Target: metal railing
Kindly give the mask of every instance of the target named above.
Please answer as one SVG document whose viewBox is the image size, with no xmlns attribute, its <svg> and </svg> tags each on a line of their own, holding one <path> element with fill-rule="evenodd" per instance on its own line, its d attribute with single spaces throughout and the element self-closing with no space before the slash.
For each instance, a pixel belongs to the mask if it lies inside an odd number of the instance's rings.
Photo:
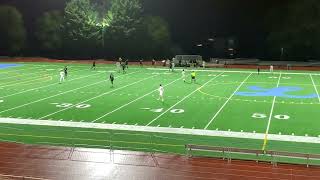
<svg viewBox="0 0 320 180">
<path fill-rule="evenodd" d="M 260 150 L 240 148 L 226 147 L 210 146 L 200 145 L 188 144 L 185 146 L 187 154 L 188 157 L 197 156 L 205 156 L 205 155 L 197 153 L 198 152 L 209 152 L 221 154 L 217 156 L 219 156 L 223 158 L 228 160 L 229 163 L 233 159 L 241 159 L 241 156 L 250 156 L 253 158 L 247 158 L 252 160 L 261 161 L 266 161 L 270 162 L 275 166 L 277 166 L 277 163 L 282 162 L 286 162 L 285 158 L 289 159 L 286 161 L 289 162 L 295 159 L 298 159 L 301 164 L 306 164 L 308 168 L 311 165 L 319 165 L 316 163 L 311 163 L 311 161 L 319 161 L 320 163 L 320 154 L 297 153 L 283 151 L 265 150 Z M 240 158 L 239 157 L 240 154 Z"/>
</svg>

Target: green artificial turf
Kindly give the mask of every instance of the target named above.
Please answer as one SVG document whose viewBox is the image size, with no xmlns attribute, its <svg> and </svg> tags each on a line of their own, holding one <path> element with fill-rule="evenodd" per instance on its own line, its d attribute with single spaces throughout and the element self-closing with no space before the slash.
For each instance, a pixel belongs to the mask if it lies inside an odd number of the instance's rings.
<svg viewBox="0 0 320 180">
<path fill-rule="evenodd" d="M 185 145 L 190 144 L 257 149 L 263 149 L 264 139 L 236 137 L 213 137 L 206 134 L 198 135 L 176 133 L 172 131 L 167 133 L 143 132 L 135 129 L 134 126 L 145 126 L 159 128 L 170 128 L 219 131 L 224 132 L 242 132 L 252 134 L 258 134 L 279 135 L 288 135 L 294 137 L 310 137 L 319 138 L 320 132 L 319 112 L 320 102 L 318 93 L 320 77 L 316 72 L 288 71 L 258 74 L 254 70 L 214 69 L 203 71 L 197 71 L 197 83 L 191 83 L 190 76 L 192 69 L 187 69 L 185 83 L 181 77 L 181 69 L 177 69 L 173 72 L 159 68 L 154 69 L 146 67 L 130 66 L 125 74 L 119 73 L 114 65 L 97 65 L 97 70 L 90 70 L 90 65 L 82 64 L 38 63 L 19 63 L 21 66 L 0 69 L 0 118 L 23 119 L 97 123 L 104 124 L 132 125 L 132 131 L 120 131 L 119 129 L 107 130 L 91 128 L 58 127 L 34 125 L 0 124 L 0 140 L 36 144 L 43 144 L 108 148 L 161 152 L 185 154 Z M 276 140 L 268 140 L 264 150 L 272 150 L 307 153 L 320 154 L 319 140 L 310 143 Z M 242 96 L 236 93 L 243 92 L 263 92 L 277 87 L 298 88 L 297 90 L 284 92 L 284 95 L 304 96 L 311 95 L 313 98 L 299 98 L 285 97 L 281 95 Z M 68 79 L 59 85 L 59 72 L 65 65 L 69 65 Z M 159 94 L 158 89 L 160 84 L 165 85 L 164 102 L 157 100 Z M 112 88 L 108 78 L 111 71 L 116 77 Z M 247 159 L 255 159 L 256 157 L 232 154 L 231 156 Z M 253 86 L 261 89 L 256 91 L 250 90 Z M 213 156 L 220 156 L 214 153 L 204 153 Z M 270 157 L 257 157 L 261 159 L 270 159 Z M 278 159 L 287 162 L 286 158 Z"/>
</svg>

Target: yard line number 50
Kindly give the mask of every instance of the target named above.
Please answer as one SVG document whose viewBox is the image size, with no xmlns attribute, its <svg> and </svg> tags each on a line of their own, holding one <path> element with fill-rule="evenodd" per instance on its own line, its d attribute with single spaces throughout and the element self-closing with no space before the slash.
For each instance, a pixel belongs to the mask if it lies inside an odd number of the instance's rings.
<svg viewBox="0 0 320 180">
<path fill-rule="evenodd" d="M 55 107 L 66 108 L 70 108 L 74 106 L 74 107 L 79 109 L 83 109 L 91 107 L 91 105 L 89 104 L 77 104 L 75 105 L 71 103 L 50 103 L 57 106 Z"/>
<path fill-rule="evenodd" d="M 254 113 L 251 117 L 258 119 L 263 119 L 269 117 L 265 114 L 261 113 Z M 275 115 L 274 118 L 281 120 L 286 120 L 290 119 L 290 116 L 286 115 Z"/>
</svg>

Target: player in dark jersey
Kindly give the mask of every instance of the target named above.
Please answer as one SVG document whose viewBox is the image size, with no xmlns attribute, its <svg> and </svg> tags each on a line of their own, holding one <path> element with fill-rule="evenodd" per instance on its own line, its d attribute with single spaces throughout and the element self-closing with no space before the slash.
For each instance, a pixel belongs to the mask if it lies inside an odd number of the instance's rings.
<svg viewBox="0 0 320 180">
<path fill-rule="evenodd" d="M 91 68 L 91 69 L 95 70 L 96 68 L 96 62 L 94 60 Z"/>
<path fill-rule="evenodd" d="M 114 77 L 113 73 L 111 73 L 109 77 L 111 83 L 111 87 L 113 87 Z"/>
<path fill-rule="evenodd" d="M 126 60 L 125 63 L 126 68 L 128 69 L 128 60 Z"/>
<path fill-rule="evenodd" d="M 123 62 L 121 63 L 123 74 L 127 73 L 126 72 L 125 70 L 126 68 L 125 62 Z"/>
<path fill-rule="evenodd" d="M 257 68 L 258 76 L 260 73 L 260 67 L 258 65 Z"/>
<path fill-rule="evenodd" d="M 65 78 L 67 78 L 68 72 L 68 67 L 66 66 L 65 65 L 64 70 Z"/>
</svg>

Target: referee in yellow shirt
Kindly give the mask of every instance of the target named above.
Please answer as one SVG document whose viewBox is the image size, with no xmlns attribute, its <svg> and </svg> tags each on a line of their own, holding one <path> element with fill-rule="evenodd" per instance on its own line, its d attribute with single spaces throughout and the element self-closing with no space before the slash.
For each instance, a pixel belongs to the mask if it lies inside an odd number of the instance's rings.
<svg viewBox="0 0 320 180">
<path fill-rule="evenodd" d="M 194 70 L 191 74 L 191 82 L 196 83 L 196 74 Z"/>
</svg>

